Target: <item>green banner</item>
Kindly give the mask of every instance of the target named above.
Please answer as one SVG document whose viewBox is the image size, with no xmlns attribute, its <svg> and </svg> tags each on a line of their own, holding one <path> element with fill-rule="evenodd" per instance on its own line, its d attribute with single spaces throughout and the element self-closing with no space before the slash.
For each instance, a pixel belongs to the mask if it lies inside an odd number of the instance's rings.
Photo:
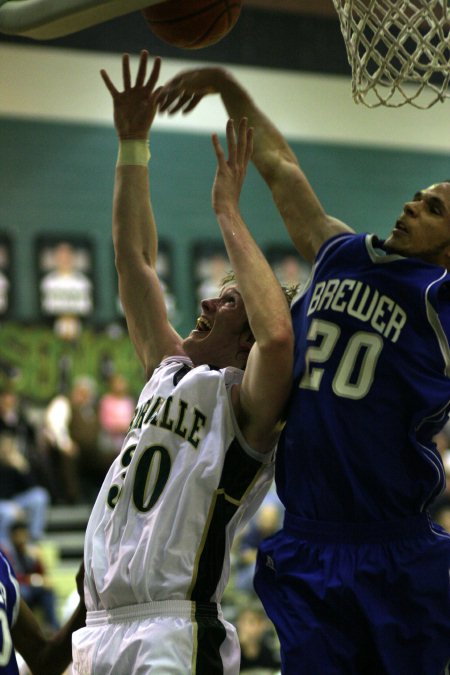
<svg viewBox="0 0 450 675">
<path fill-rule="evenodd" d="M 108 374 L 121 373 L 128 379 L 131 394 L 137 396 L 142 388 L 145 378 L 144 373 L 127 333 L 107 328 L 99 330 L 84 327 L 78 339 L 72 342 L 68 342 L 58 337 L 50 327 L 39 325 L 28 325 L 7 322 L 0 327 L 0 386 L 13 380 L 20 395 L 35 404 L 45 404 L 57 393 L 71 384 L 74 378 L 84 375 L 89 375 L 97 380 L 100 393 L 106 385 Z"/>
</svg>

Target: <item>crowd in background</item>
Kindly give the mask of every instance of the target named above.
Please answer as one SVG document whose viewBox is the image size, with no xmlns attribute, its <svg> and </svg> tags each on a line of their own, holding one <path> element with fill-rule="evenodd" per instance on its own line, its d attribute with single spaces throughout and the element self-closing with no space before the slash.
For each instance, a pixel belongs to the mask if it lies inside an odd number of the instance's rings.
<svg viewBox="0 0 450 675">
<path fill-rule="evenodd" d="M 51 570 L 47 570 L 40 544 L 45 539 L 47 515 L 52 506 L 75 507 L 79 505 L 92 506 L 108 469 L 120 450 L 135 409 L 135 402 L 127 376 L 108 367 L 97 379 L 88 374 L 72 377 L 72 359 L 63 357 L 59 365 L 60 374 L 58 389 L 45 405 L 31 404 L 19 394 L 14 378 L 0 386 L 0 548 L 10 560 L 17 574 L 23 596 L 48 631 L 57 630 L 64 610 L 52 584 Z M 241 672 L 272 673 L 279 671 L 279 653 L 276 635 L 253 589 L 252 580 L 258 542 L 276 530 L 282 522 L 282 507 L 274 492 L 269 494 L 259 512 L 234 544 L 232 576 L 224 600 L 224 610 L 237 627 L 242 650 Z M 43 245 L 40 262 L 43 273 L 40 288 L 43 313 L 54 318 L 54 333 L 69 345 L 78 338 L 82 329 L 82 318 L 92 310 L 91 283 L 85 274 L 90 251 L 64 241 L 56 241 Z M 222 280 L 229 268 L 229 262 L 223 250 L 214 253 L 199 250 L 195 276 L 198 287 L 197 299 L 216 296 Z M 284 250 L 272 251 L 271 262 L 281 284 L 296 285 L 307 277 L 308 269 L 295 255 Z M 162 247 L 158 262 L 161 279 L 169 279 L 168 259 Z M 164 289 L 168 312 L 171 316 L 176 309 L 167 282 Z M 72 305 L 75 297 L 79 305 Z"/>
<path fill-rule="evenodd" d="M 23 596 L 32 609 L 36 608 L 39 617 L 47 631 L 56 630 L 60 624 L 58 602 L 51 578 L 40 554 L 40 543 L 45 535 L 47 511 L 53 505 L 93 504 L 98 490 L 110 465 L 119 452 L 135 409 L 135 401 L 130 392 L 128 379 L 121 373 L 112 373 L 109 378 L 106 389 L 99 395 L 99 383 L 88 375 L 75 378 L 66 393 L 57 393 L 37 415 L 35 408 L 32 415 L 11 382 L 0 389 L 0 546 L 10 560 L 16 572 Z M 241 672 L 275 673 L 279 671 L 278 646 L 275 633 L 255 594 L 252 581 L 257 549 L 260 541 L 280 528 L 284 511 L 273 488 L 248 526 L 238 537 L 233 547 L 232 572 L 230 583 L 224 598 L 225 609 L 237 626 L 242 652 Z M 450 424 L 435 439 L 448 475 L 447 488 L 433 505 L 432 517 L 450 532 Z"/>
<path fill-rule="evenodd" d="M 48 632 L 58 629 L 63 611 L 52 583 L 51 570 L 47 569 L 41 545 L 45 537 L 48 510 L 52 505 L 70 507 L 80 504 L 91 506 L 108 468 L 119 452 L 135 409 L 135 401 L 129 391 L 129 384 L 124 374 L 114 373 L 109 378 L 107 388 L 99 395 L 99 383 L 89 375 L 76 377 L 66 393 L 57 393 L 37 414 L 35 405 L 31 409 L 17 392 L 13 382 L 0 388 L 0 547 L 14 566 L 23 596 Z M 248 528 L 242 532 L 234 546 L 232 577 L 224 601 L 224 609 L 236 624 L 242 648 L 241 672 L 274 673 L 279 671 L 278 645 L 275 633 L 253 590 L 252 579 L 257 547 L 259 540 L 277 530 L 282 518 L 282 507 L 273 489 L 269 494 Z"/>
</svg>

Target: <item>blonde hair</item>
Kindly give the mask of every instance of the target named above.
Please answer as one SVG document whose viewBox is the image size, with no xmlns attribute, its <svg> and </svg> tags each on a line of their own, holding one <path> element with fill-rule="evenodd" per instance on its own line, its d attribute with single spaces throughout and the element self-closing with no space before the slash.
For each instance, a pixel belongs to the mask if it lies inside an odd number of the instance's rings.
<svg viewBox="0 0 450 675">
<path fill-rule="evenodd" d="M 282 290 L 284 294 L 287 301 L 289 308 L 293 300 L 297 293 L 299 288 L 299 284 L 287 286 L 280 284 Z M 232 283 L 236 282 L 235 273 L 231 270 L 226 273 L 226 274 L 221 281 L 220 288 L 222 292 L 225 287 Z"/>
</svg>

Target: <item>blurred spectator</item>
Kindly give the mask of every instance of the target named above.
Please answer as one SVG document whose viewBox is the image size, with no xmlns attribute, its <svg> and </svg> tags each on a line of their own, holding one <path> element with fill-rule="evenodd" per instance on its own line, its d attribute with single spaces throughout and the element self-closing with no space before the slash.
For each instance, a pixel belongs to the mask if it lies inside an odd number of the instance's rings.
<svg viewBox="0 0 450 675">
<path fill-rule="evenodd" d="M 230 270 L 230 264 L 226 254 L 218 251 L 209 255 L 201 257 L 197 260 L 195 270 L 198 281 L 196 290 L 196 294 L 198 303 L 204 298 L 209 298 L 218 297 L 223 279 Z"/>
<path fill-rule="evenodd" d="M 6 313 L 9 307 L 9 290 L 10 284 L 9 280 L 5 274 L 0 270 L 0 314 Z"/>
<path fill-rule="evenodd" d="M 277 496 L 273 489 L 266 497 L 255 515 L 248 524 L 235 544 L 235 564 L 234 581 L 236 589 L 250 593 L 254 593 L 253 580 L 256 559 L 258 547 L 262 540 L 276 532 L 281 526 L 283 507 Z"/>
<path fill-rule="evenodd" d="M 29 420 L 26 414 L 19 396 L 12 386 L 7 386 L 0 389 L 0 434 L 6 434 L 15 438 L 18 450 L 27 462 L 37 484 L 47 487 L 46 471 L 45 462 L 38 440 L 38 435 L 35 427 Z"/>
<path fill-rule="evenodd" d="M 450 503 L 441 505 L 435 512 L 434 517 L 435 521 L 440 525 L 448 532 L 450 533 Z"/>
<path fill-rule="evenodd" d="M 433 503 L 430 509 L 430 515 L 434 520 L 438 520 L 438 514 L 443 507 L 450 507 L 450 426 L 446 425 L 433 439 L 440 454 L 443 462 L 446 476 L 446 486 L 444 490 Z"/>
<path fill-rule="evenodd" d="M 105 462 L 111 463 L 119 453 L 121 448 L 134 413 L 136 403 L 133 397 L 129 393 L 129 387 L 128 382 L 124 376 L 120 374 L 113 374 L 109 380 L 109 389 L 100 397 L 99 404 L 100 440 L 100 449 L 105 455 Z"/>
<path fill-rule="evenodd" d="M 52 254 L 50 271 L 42 277 L 40 285 L 42 308 L 45 314 L 60 316 L 84 316 L 91 313 L 93 305 L 92 298 L 92 282 L 81 269 L 82 265 L 78 259 L 80 255 L 69 242 L 60 242 L 52 250 Z"/>
<path fill-rule="evenodd" d="M 433 439 L 445 465 L 450 455 L 450 426 L 445 426 L 439 433 L 435 435 Z"/>
<path fill-rule="evenodd" d="M 31 537 L 35 541 L 39 541 L 42 537 L 44 532 L 50 496 L 47 490 L 43 487 L 38 485 L 32 472 L 28 461 L 20 451 L 17 439 L 13 434 L 3 431 L 0 436 L 0 542 L 8 543 L 10 526 L 18 518 L 25 517 L 29 524 Z"/>
<path fill-rule="evenodd" d="M 56 610 L 56 595 L 49 582 L 40 554 L 39 548 L 30 544 L 28 526 L 26 520 L 17 520 L 11 526 L 9 532 L 9 546 L 5 546 L 3 550 L 14 570 L 19 583 L 21 596 L 33 611 L 38 610 L 44 622 L 43 629 L 55 632 L 59 627 Z"/>
<path fill-rule="evenodd" d="M 88 376 L 81 376 L 75 379 L 69 395 L 59 394 L 49 403 L 45 415 L 45 437 L 53 468 L 53 483 L 52 496 L 55 502 L 73 504 L 85 499 L 91 500 L 96 494 L 106 471 L 103 459 L 99 452 L 99 434 L 100 428 L 97 404 L 97 386 L 95 380 Z M 81 486 L 80 475 L 83 479 Z"/>
<path fill-rule="evenodd" d="M 276 673 L 280 671 L 280 661 L 276 644 L 275 632 L 263 609 L 255 599 L 255 603 L 245 607 L 238 613 L 236 624 L 237 632 L 241 649 L 241 658 L 240 673 L 254 674 L 261 675 Z"/>
<path fill-rule="evenodd" d="M 300 260 L 296 253 L 287 253 L 272 264 L 276 275 L 282 285 L 288 288 L 298 286 L 297 294 L 292 301 L 295 301 L 299 295 L 302 288 L 307 281 L 311 271 L 311 267 L 304 260 Z"/>
</svg>

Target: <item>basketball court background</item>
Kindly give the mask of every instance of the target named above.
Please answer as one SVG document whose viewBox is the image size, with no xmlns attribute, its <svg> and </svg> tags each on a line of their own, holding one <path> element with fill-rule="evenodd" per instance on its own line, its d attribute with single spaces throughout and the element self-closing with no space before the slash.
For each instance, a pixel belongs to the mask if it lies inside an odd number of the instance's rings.
<svg viewBox="0 0 450 675">
<path fill-rule="evenodd" d="M 302 165 L 326 208 L 358 231 L 375 231 L 383 236 L 390 230 L 404 203 L 419 188 L 448 177 L 450 170 L 449 101 L 422 112 L 408 106 L 398 109 L 368 109 L 353 102 L 345 48 L 331 0 L 245 0 L 241 16 L 233 31 L 217 45 L 193 52 L 172 48 L 152 36 L 139 12 L 48 43 L 0 35 L 0 234 L 10 239 L 12 249 L 11 284 L 14 291 L 13 319 L 30 322 L 38 316 L 34 271 L 36 237 L 56 232 L 89 237 L 95 254 L 96 320 L 105 324 L 116 315 L 116 296 L 113 282 L 110 230 L 111 198 L 117 143 L 112 124 L 112 103 L 98 73 L 104 67 L 120 83 L 120 54 L 125 50 L 136 56 L 142 47 L 163 57 L 162 82 L 180 69 L 215 62 L 227 65 L 250 91 L 261 108 L 271 117 L 292 143 Z M 179 330 L 189 331 L 195 311 L 192 304 L 192 253 L 198 241 L 221 241 L 210 205 L 210 190 L 215 169 L 209 134 L 224 128 L 226 117 L 218 98 L 208 97 L 190 116 L 159 117 L 152 133 L 153 198 L 160 234 L 172 248 L 174 294 L 177 298 Z M 243 195 L 243 211 L 260 244 L 266 248 L 290 243 L 260 177 L 252 168 Z"/>
</svg>

